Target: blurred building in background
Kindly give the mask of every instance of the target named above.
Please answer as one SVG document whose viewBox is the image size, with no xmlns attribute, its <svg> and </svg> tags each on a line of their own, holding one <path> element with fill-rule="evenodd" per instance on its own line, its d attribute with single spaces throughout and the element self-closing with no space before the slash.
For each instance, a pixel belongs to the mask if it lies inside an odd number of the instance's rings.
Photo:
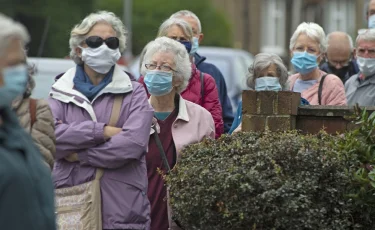
<svg viewBox="0 0 375 230">
<path fill-rule="evenodd" d="M 320 24 L 324 29 L 327 34 L 333 31 L 343 31 L 349 33 L 355 41 L 358 29 L 366 27 L 365 10 L 365 6 L 368 0 L 230 0 L 211 0 L 215 6 L 225 12 L 232 23 L 234 40 L 234 47 L 247 50 L 254 54 L 261 52 L 270 52 L 275 53 L 284 58 L 288 58 L 289 54 L 289 41 L 294 31 L 301 22 L 314 22 Z"/>
</svg>

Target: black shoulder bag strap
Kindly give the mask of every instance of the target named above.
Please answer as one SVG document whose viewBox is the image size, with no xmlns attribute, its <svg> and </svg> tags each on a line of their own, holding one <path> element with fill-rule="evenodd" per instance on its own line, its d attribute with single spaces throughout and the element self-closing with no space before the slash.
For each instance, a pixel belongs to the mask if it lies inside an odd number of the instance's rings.
<svg viewBox="0 0 375 230">
<path fill-rule="evenodd" d="M 164 166 L 167 171 L 167 175 L 169 173 L 171 169 L 170 168 L 166 155 L 161 142 L 155 125 L 152 126 L 152 127 L 154 131 L 154 134 L 153 134 L 158 148 L 163 162 Z"/>
<path fill-rule="evenodd" d="M 323 75 L 320 81 L 319 87 L 318 90 L 318 102 L 320 106 L 321 104 L 321 100 L 323 87 L 323 83 L 325 79 L 328 74 L 324 74 L 326 75 Z"/>
<path fill-rule="evenodd" d="M 201 89 L 201 105 L 203 106 L 205 93 L 204 90 L 204 73 L 202 72 L 200 72 Z"/>
</svg>

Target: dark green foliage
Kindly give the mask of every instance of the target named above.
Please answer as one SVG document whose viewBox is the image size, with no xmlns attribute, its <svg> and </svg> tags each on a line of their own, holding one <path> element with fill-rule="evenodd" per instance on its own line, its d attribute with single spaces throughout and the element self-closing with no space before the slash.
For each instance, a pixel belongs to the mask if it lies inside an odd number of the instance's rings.
<svg viewBox="0 0 375 230">
<path fill-rule="evenodd" d="M 139 54 L 148 42 L 156 38 L 159 26 L 174 13 L 180 10 L 192 10 L 200 19 L 202 24 L 202 28 L 205 35 L 202 45 L 219 46 L 223 46 L 230 47 L 232 44 L 232 33 L 230 25 L 223 13 L 214 8 L 212 4 L 209 0 L 133 0 L 133 17 L 132 22 L 133 32 L 132 36 L 133 40 L 133 52 L 135 55 Z M 96 0 L 97 2 L 96 9 L 108 10 L 116 13 L 119 17 L 123 18 L 123 8 L 122 1 L 116 0 Z"/>
<path fill-rule="evenodd" d="M 374 229 L 375 227 L 372 220 L 374 219 L 375 207 L 375 170 L 373 169 L 375 164 L 375 137 L 374 133 L 375 125 L 375 112 L 370 115 L 366 110 L 362 111 L 356 106 L 356 120 L 355 122 L 359 128 L 347 133 L 341 138 L 336 139 L 333 146 L 338 155 L 346 162 L 346 170 L 351 176 L 352 180 L 350 184 L 349 190 L 347 195 L 355 201 L 358 206 L 353 212 L 353 217 L 357 223 L 361 223 L 364 229 Z"/>
<path fill-rule="evenodd" d="M 304 136 L 294 132 L 287 133 L 241 133 L 231 136 L 224 136 L 217 141 L 207 140 L 199 144 L 188 146 L 174 171 L 167 178 L 167 183 L 171 186 L 170 191 L 172 207 L 175 216 L 186 229 L 319 229 L 350 229 L 354 224 L 350 214 L 352 203 L 344 196 L 350 182 L 350 174 L 343 170 L 346 166 L 344 160 L 338 158 L 336 153 L 329 148 L 335 137 L 324 134 Z"/>
</svg>

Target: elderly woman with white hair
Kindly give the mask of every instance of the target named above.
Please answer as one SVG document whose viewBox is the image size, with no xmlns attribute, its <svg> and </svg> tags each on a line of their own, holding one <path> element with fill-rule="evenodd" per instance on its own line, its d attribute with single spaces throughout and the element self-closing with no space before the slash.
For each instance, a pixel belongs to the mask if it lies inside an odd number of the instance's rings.
<svg viewBox="0 0 375 230">
<path fill-rule="evenodd" d="M 56 132 L 56 163 L 53 171 L 57 208 L 57 223 L 60 229 L 74 229 L 84 225 L 91 229 L 149 229 L 150 223 L 150 206 L 147 196 L 147 173 L 145 157 L 148 143 L 153 114 L 153 110 L 148 102 L 146 93 L 142 85 L 131 80 L 129 76 L 116 64 L 125 48 L 125 28 L 121 20 L 112 13 L 104 11 L 100 11 L 89 15 L 80 23 L 73 28 L 70 39 L 71 56 L 78 65 L 62 75 L 52 87 L 49 102 L 55 120 Z M 84 200 L 91 201 L 85 204 Z"/>
<path fill-rule="evenodd" d="M 290 50 L 292 58 L 291 62 L 297 73 L 289 77 L 290 90 L 301 93 L 301 97 L 307 99 L 311 105 L 346 105 L 345 89 L 341 79 L 332 74 L 328 74 L 320 70 L 318 66 L 322 60 L 327 49 L 327 43 L 324 31 L 319 25 L 311 22 L 310 23 L 302 22 L 297 28 L 290 40 Z"/>
<path fill-rule="evenodd" d="M 287 82 L 288 78 L 288 74 L 287 69 L 283 63 L 282 59 L 278 55 L 270 53 L 260 53 L 255 56 L 253 64 L 249 67 L 249 71 L 247 79 L 247 86 L 257 91 L 275 91 L 288 90 L 289 88 Z M 237 113 L 231 128 L 229 132 L 231 134 L 242 130 L 242 102 L 240 102 L 238 106 Z"/>
<path fill-rule="evenodd" d="M 219 96 L 215 81 L 213 77 L 198 70 L 194 62 L 194 53 L 191 52 L 193 39 L 194 37 L 192 29 L 186 21 L 176 18 L 169 18 L 159 27 L 158 37 L 167 37 L 177 41 L 184 45 L 188 53 L 191 67 L 191 74 L 186 89 L 181 92 L 181 96 L 185 99 L 201 106 L 208 110 L 211 114 L 215 123 L 215 135 L 217 139 L 224 131 L 224 124 L 222 114 L 222 108 L 220 103 Z M 144 84 L 143 77 L 138 80 Z"/>
<path fill-rule="evenodd" d="M 184 46 L 178 42 L 165 37 L 160 37 L 149 44 L 142 63 L 142 74 L 148 91 L 151 95 L 149 100 L 154 110 L 154 128 L 148 146 L 148 152 L 146 156 L 149 186 L 148 191 L 148 195 L 151 205 L 151 229 L 157 230 L 167 229 L 173 225 L 168 220 L 169 214 L 166 200 L 164 200 L 167 195 L 163 179 L 157 171 L 158 168 L 162 169 L 165 173 L 177 163 L 182 150 L 186 145 L 199 142 L 206 137 L 215 138 L 215 129 L 214 122 L 209 112 L 200 106 L 184 99 L 180 94 L 184 91 L 189 83 L 191 72 L 191 65 L 188 54 Z"/>
</svg>

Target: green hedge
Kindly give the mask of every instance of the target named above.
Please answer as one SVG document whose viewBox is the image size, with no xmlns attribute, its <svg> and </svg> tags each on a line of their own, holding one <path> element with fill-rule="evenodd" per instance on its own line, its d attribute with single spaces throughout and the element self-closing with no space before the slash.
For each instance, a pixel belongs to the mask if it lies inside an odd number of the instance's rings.
<svg viewBox="0 0 375 230">
<path fill-rule="evenodd" d="M 166 177 L 167 183 L 170 187 L 171 203 L 175 218 L 187 229 L 328 229 L 374 229 L 372 220 L 375 213 L 374 190 L 375 173 L 372 167 L 375 158 L 374 137 L 372 133 L 375 126 L 375 115 L 368 116 L 362 111 L 358 121 L 361 125 L 359 129 L 341 136 L 333 136 L 323 133 L 316 135 L 302 135 L 294 131 L 282 133 L 241 133 L 230 136 L 224 136 L 217 140 L 206 140 L 199 144 L 191 145 L 184 150 L 182 157 L 173 171 Z"/>
</svg>

